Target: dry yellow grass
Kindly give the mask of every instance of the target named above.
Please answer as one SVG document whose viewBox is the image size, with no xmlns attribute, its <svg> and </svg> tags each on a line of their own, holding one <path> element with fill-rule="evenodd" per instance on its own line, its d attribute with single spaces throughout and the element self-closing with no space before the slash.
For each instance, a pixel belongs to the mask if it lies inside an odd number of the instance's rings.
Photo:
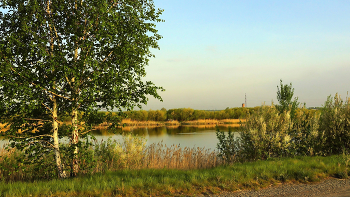
<svg viewBox="0 0 350 197">
<path fill-rule="evenodd" d="M 180 126 L 181 124 L 179 121 L 175 120 L 171 120 L 164 122 L 165 125 L 170 126 Z"/>
<path fill-rule="evenodd" d="M 182 148 L 180 146 L 174 145 L 168 147 L 162 143 L 152 144 L 146 148 L 146 153 L 144 159 L 140 168 L 158 168 L 181 169 L 199 169 L 216 167 L 222 163 L 217 156 L 217 152 L 202 148 L 196 147 L 198 148 L 190 148 L 186 147 Z"/>
<path fill-rule="evenodd" d="M 125 168 L 130 169 L 161 169 L 165 168 L 172 169 L 197 169 L 212 168 L 221 165 L 224 161 L 218 158 L 217 155 L 218 153 L 209 149 L 199 148 L 200 147 L 191 148 L 185 147 L 183 148 L 177 145 L 173 145 L 168 147 L 161 142 L 151 145 L 144 147 L 142 151 L 131 151 L 139 148 L 138 146 L 132 143 L 123 152 L 128 153 L 133 152 L 133 154 L 119 157 L 118 159 L 112 161 L 108 161 L 107 165 L 117 167 L 116 169 L 109 169 L 112 170 L 116 170 Z M 132 146 L 132 150 L 127 150 Z"/>
<path fill-rule="evenodd" d="M 182 124 L 187 125 L 203 125 L 212 124 L 216 125 L 220 122 L 218 120 L 212 119 L 198 119 L 200 120 L 186 121 L 182 122 Z"/>
<path fill-rule="evenodd" d="M 198 119 L 200 120 L 186 121 L 182 122 L 182 124 L 187 125 L 214 125 L 231 124 L 240 124 L 241 121 L 243 123 L 247 120 L 243 119 L 225 119 L 221 120 L 211 119 Z"/>
<path fill-rule="evenodd" d="M 164 125 L 164 123 L 155 121 L 137 121 L 129 119 L 123 119 L 121 123 L 121 125 L 130 126 L 160 126 Z"/>
<path fill-rule="evenodd" d="M 240 122 L 243 123 L 247 122 L 246 121 L 246 119 L 222 119 L 224 120 L 220 120 L 219 123 L 222 124 L 240 124 Z"/>
</svg>

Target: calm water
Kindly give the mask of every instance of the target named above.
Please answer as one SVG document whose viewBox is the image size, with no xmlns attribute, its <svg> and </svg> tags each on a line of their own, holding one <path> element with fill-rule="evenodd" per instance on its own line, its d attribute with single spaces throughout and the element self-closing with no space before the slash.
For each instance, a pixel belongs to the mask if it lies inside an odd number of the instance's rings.
<svg viewBox="0 0 350 197">
<path fill-rule="evenodd" d="M 180 147 L 198 147 L 215 150 L 218 142 L 216 136 L 216 132 L 215 127 L 193 126 L 181 126 L 177 127 L 150 127 L 138 128 L 126 127 L 119 130 L 119 133 L 131 133 L 144 137 L 147 141 L 147 145 L 154 143 L 164 142 L 162 143 L 167 146 L 176 145 L 180 145 Z M 98 141 L 105 140 L 109 138 L 115 139 L 117 141 L 122 139 L 122 135 L 109 133 L 105 130 L 101 130 L 93 133 Z M 229 128 L 227 127 L 219 127 L 220 130 L 228 132 Z M 233 127 L 230 131 L 239 132 L 239 127 Z M 8 141 L 4 140 L 0 140 L 0 144 L 1 146 Z M 239 135 L 235 132 L 235 136 Z"/>
</svg>

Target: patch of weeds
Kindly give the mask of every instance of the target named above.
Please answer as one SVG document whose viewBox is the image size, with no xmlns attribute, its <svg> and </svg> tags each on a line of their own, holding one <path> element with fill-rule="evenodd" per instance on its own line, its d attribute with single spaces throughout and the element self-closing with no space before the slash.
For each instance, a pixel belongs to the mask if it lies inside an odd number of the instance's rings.
<svg viewBox="0 0 350 197">
<path fill-rule="evenodd" d="M 347 172 L 345 171 L 337 171 L 334 175 L 335 178 L 343 179 L 347 179 L 349 176 Z"/>
<path fill-rule="evenodd" d="M 288 175 L 283 173 L 281 173 L 277 176 L 276 177 L 275 179 L 281 181 L 282 182 L 286 182 L 288 178 Z"/>
</svg>

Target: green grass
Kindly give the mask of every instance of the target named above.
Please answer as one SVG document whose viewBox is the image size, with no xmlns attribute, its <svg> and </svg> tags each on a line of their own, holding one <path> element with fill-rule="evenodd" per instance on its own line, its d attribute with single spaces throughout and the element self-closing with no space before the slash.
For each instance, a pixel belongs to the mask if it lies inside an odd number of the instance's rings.
<svg viewBox="0 0 350 197">
<path fill-rule="evenodd" d="M 282 182 L 316 182 L 328 177 L 347 178 L 349 172 L 347 164 L 349 157 L 342 155 L 337 156 L 321 157 L 304 157 L 273 159 L 265 161 L 238 163 L 228 166 L 223 166 L 210 169 L 190 170 L 155 169 L 133 170 L 122 170 L 114 172 L 109 172 L 64 180 L 39 181 L 31 182 L 0 182 L 0 196 L 103 196 L 176 196 L 206 194 L 218 193 L 222 191 L 234 191 L 240 189 L 255 189 L 264 187 Z"/>
</svg>

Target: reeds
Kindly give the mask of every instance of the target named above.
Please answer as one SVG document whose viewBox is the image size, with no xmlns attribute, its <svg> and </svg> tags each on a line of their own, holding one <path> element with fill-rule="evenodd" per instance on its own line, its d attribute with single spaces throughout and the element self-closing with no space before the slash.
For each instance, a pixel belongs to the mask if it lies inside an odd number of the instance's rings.
<svg viewBox="0 0 350 197">
<path fill-rule="evenodd" d="M 126 133 L 121 141 L 114 141 L 110 139 L 106 141 L 96 142 L 92 145 L 84 144 L 79 153 L 80 163 L 80 174 L 91 174 L 109 171 L 115 171 L 123 169 L 201 169 L 212 168 L 224 164 L 224 161 L 219 158 L 217 152 L 207 149 L 196 147 L 191 148 L 187 147 L 181 147 L 178 145 L 173 145 L 169 147 L 165 145 L 161 142 L 147 146 L 145 138 L 133 136 Z M 40 179 L 49 179 L 57 177 L 57 175 L 53 153 L 48 155 L 42 160 L 43 164 L 28 163 L 24 164 L 18 159 L 25 157 L 24 152 L 14 149 L 6 150 L 0 148 L 0 179 L 8 181 L 30 181 Z M 62 161 L 65 165 L 65 171 L 70 172 L 69 159 L 67 145 L 62 145 L 61 150 Z"/>
<path fill-rule="evenodd" d="M 142 168 L 158 168 L 181 169 L 195 169 L 212 168 L 217 166 L 221 164 L 217 156 L 216 152 L 209 149 L 199 148 L 200 147 L 189 148 L 187 147 L 183 148 L 178 145 L 173 145 L 168 147 L 161 142 L 159 143 L 148 146 L 145 152 L 144 162 Z"/>
<path fill-rule="evenodd" d="M 108 170 L 113 171 L 121 169 L 157 169 L 161 168 L 176 169 L 194 169 L 213 168 L 224 163 L 217 156 L 218 152 L 203 148 L 195 147 L 191 148 L 185 147 L 183 148 L 178 145 L 173 145 L 169 147 L 163 144 L 163 142 L 155 143 L 145 147 L 145 139 L 138 137 L 133 137 L 130 135 L 124 135 L 122 142 L 110 141 L 106 142 L 102 142 L 102 144 L 98 144 L 95 149 L 100 152 L 99 154 L 110 155 L 110 158 L 105 158 L 98 162 L 98 169 L 94 172 L 104 171 Z M 107 150 L 106 145 L 108 144 L 111 149 Z M 100 148 L 106 149 L 104 151 L 100 151 Z"/>
<path fill-rule="evenodd" d="M 213 119 L 198 119 L 200 120 L 184 121 L 180 123 L 183 125 L 217 125 L 230 124 L 232 125 L 237 124 L 238 126 L 246 121 L 245 119 L 225 119 L 221 120 Z"/>
<path fill-rule="evenodd" d="M 121 125 L 126 126 L 163 126 L 164 124 L 164 123 L 156 121 L 137 121 L 129 119 L 124 119 L 121 121 Z"/>
</svg>

